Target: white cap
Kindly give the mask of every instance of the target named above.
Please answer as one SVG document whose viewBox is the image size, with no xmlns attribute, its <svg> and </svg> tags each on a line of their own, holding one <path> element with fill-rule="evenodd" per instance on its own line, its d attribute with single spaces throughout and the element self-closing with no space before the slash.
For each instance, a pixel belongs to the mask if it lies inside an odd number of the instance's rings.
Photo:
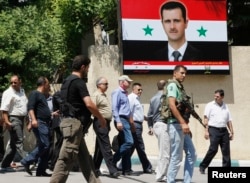
<svg viewBox="0 0 250 183">
<path fill-rule="evenodd" d="M 132 82 L 133 80 L 128 77 L 130 76 L 125 75 L 121 75 L 123 76 L 120 76 L 118 80 L 121 81 L 128 80 L 126 81 Z"/>
</svg>

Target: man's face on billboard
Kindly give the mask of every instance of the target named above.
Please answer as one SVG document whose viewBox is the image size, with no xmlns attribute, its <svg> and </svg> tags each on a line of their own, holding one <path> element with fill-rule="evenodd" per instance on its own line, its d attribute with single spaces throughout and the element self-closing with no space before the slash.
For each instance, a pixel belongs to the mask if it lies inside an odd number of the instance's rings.
<svg viewBox="0 0 250 183">
<path fill-rule="evenodd" d="M 186 23 L 182 15 L 181 9 L 179 8 L 174 8 L 176 9 L 164 10 L 163 9 L 162 16 L 162 23 L 164 30 L 168 37 L 168 41 L 173 42 L 181 42 L 185 41 L 185 29 L 187 28 L 188 22 L 186 19 Z"/>
</svg>

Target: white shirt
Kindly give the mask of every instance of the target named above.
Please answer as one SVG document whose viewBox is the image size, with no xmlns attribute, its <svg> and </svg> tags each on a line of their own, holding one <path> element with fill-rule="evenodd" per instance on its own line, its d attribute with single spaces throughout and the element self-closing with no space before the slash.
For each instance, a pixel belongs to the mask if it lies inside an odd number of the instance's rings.
<svg viewBox="0 0 250 183">
<path fill-rule="evenodd" d="M 139 100 L 139 96 L 135 95 L 137 94 L 132 93 L 128 95 L 128 97 L 130 105 L 131 112 L 133 116 L 133 120 L 136 121 L 143 122 L 144 120 L 144 114 L 143 107 Z"/>
<path fill-rule="evenodd" d="M 27 115 L 27 106 L 28 100 L 25 94 L 24 89 L 21 88 L 19 92 L 15 90 L 10 86 L 7 90 L 5 90 L 2 96 L 1 110 L 6 111 L 8 111 L 9 115 L 23 116 Z"/>
<path fill-rule="evenodd" d="M 208 126 L 211 126 L 219 128 L 224 127 L 226 127 L 228 122 L 231 121 L 232 121 L 230 112 L 227 106 L 223 101 L 223 104 L 221 106 L 219 105 L 214 101 L 213 101 L 211 102 L 210 102 L 206 105 L 204 115 L 207 116 L 208 120 Z"/>
<path fill-rule="evenodd" d="M 176 51 L 178 51 L 181 55 L 178 59 L 180 62 L 183 58 L 184 54 L 187 47 L 187 40 L 178 50 L 174 50 L 168 43 L 168 54 L 169 62 L 173 62 L 174 60 L 173 52 Z"/>
</svg>

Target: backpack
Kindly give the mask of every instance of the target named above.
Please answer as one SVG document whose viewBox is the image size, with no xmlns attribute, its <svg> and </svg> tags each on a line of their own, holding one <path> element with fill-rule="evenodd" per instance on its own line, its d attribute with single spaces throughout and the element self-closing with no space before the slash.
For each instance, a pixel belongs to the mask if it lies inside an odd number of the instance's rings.
<svg viewBox="0 0 250 183">
<path fill-rule="evenodd" d="M 160 99 L 160 107 L 159 109 L 161 117 L 162 120 L 166 121 L 168 120 L 166 119 L 173 118 L 173 116 L 171 110 L 169 108 L 168 99 L 167 94 L 168 96 L 168 92 L 167 88 L 170 83 L 174 83 L 176 84 L 178 88 L 181 92 L 184 97 L 186 96 L 186 94 L 183 87 L 178 81 L 171 79 L 169 79 L 166 84 L 163 90 L 163 93 Z"/>
</svg>

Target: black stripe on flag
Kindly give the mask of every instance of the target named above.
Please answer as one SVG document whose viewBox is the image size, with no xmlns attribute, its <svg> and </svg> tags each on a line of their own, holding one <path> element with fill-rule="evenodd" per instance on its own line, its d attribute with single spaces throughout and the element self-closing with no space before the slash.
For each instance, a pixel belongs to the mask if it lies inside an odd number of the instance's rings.
<svg viewBox="0 0 250 183">
<path fill-rule="evenodd" d="M 125 40 L 121 43 L 123 43 L 123 60 L 147 61 L 150 60 L 163 60 L 161 59 L 157 59 L 155 54 L 156 54 L 158 50 L 162 49 L 167 46 L 167 42 L 163 41 L 129 41 Z M 197 48 L 201 51 L 202 55 L 201 61 L 229 61 L 228 43 L 226 42 L 192 42 L 190 41 L 189 43 L 196 48 Z"/>
</svg>

